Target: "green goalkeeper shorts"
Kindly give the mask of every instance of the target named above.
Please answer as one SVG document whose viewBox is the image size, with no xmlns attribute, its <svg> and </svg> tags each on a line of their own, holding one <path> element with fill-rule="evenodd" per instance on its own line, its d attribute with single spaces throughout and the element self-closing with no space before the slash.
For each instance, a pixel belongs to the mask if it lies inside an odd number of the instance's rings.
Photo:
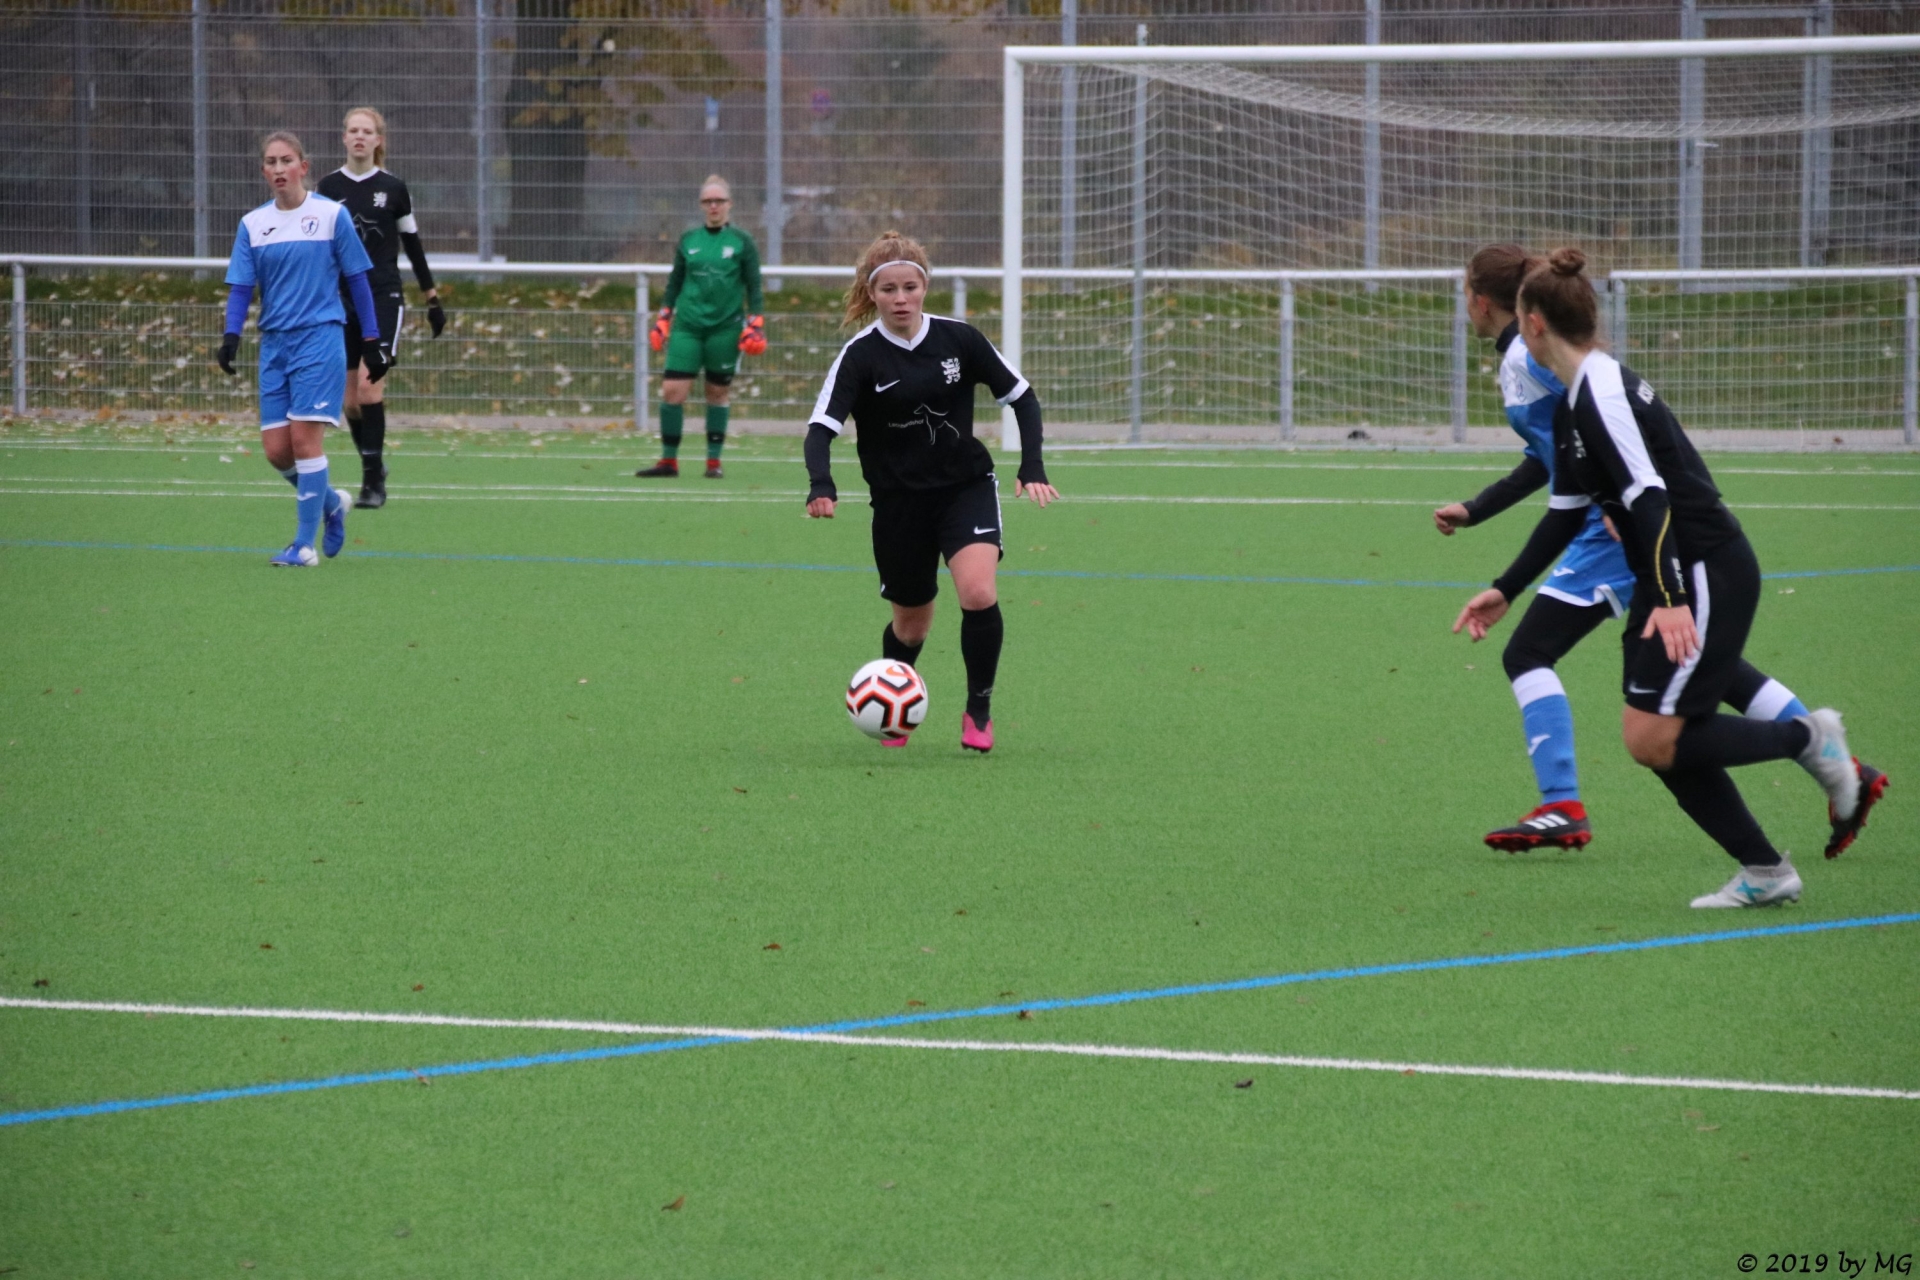
<svg viewBox="0 0 1920 1280">
<path fill-rule="evenodd" d="M 736 373 L 740 355 L 738 343 L 744 320 L 737 318 L 729 324 L 709 329 L 694 328 L 674 322 L 665 349 L 665 377 L 691 379 L 704 368 L 707 382 L 725 386 Z"/>
</svg>

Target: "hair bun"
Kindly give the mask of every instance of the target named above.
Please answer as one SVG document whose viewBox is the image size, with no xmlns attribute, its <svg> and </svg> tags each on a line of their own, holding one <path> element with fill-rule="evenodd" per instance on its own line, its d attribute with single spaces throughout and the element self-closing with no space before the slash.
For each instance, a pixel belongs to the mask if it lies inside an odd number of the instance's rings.
<svg viewBox="0 0 1920 1280">
<path fill-rule="evenodd" d="M 1586 264 L 1586 257 L 1580 249 L 1572 247 L 1562 247 L 1552 251 L 1547 261 L 1555 275 L 1570 277 L 1580 275 Z"/>
</svg>

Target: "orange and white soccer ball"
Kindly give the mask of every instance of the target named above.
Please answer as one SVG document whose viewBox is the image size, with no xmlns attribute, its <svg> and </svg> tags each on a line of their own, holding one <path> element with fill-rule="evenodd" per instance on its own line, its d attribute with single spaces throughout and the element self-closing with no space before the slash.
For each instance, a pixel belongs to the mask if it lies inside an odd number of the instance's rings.
<svg viewBox="0 0 1920 1280">
<path fill-rule="evenodd" d="M 880 658 L 863 666 L 852 677 L 846 693 L 846 707 L 854 726 L 870 737 L 883 739 L 904 737 L 924 721 L 928 704 L 927 688 L 919 675 L 909 664 Z"/>
</svg>

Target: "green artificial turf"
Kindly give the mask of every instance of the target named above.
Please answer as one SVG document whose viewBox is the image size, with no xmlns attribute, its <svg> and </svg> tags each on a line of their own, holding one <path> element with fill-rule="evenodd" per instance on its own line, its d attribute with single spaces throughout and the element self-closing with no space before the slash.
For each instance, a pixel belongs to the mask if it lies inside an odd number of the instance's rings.
<svg viewBox="0 0 1920 1280">
<path fill-rule="evenodd" d="M 1805 901 L 1780 911 L 1703 914 L 1686 908 L 1732 867 L 1617 744 L 1618 653 L 1609 627 L 1564 662 L 1598 839 L 1584 854 L 1496 855 L 1478 837 L 1532 807 L 1533 786 L 1498 648 L 1448 634 L 1461 602 L 1506 563 L 1536 509 L 1442 540 L 1426 512 L 1505 471 L 1508 455 L 1065 452 L 1051 466 L 1065 500 L 1043 513 L 1006 495 L 1005 649 L 989 759 L 957 747 L 963 678 L 949 593 L 923 660 L 933 714 L 907 750 L 883 752 L 846 725 L 838 696 L 883 626 L 851 449 L 841 448 L 842 518 L 808 523 L 793 441 L 737 441 L 723 482 L 632 480 L 649 449 L 626 436 L 400 436 L 389 508 L 352 516 L 348 554 L 312 572 L 267 569 L 291 529 L 292 497 L 250 440 L 213 430 L 8 428 L 0 449 L 0 995 L 766 1029 L 1334 969 L 1920 911 L 1920 851 L 1906 798 L 1920 767 L 1920 468 L 1912 457 L 1711 457 L 1768 573 L 1897 567 L 1902 573 L 1769 579 L 1748 655 L 1808 700 L 1845 709 L 1856 749 L 1895 781 L 1856 848 L 1826 863 L 1821 797 L 1791 764 L 1738 772 L 1756 813 L 1806 877 Z M 1920 1245 L 1920 1101 L 816 1043 L 731 1044 L 0 1126 L 0 1272 L 38 1276 L 1618 1276 L 1735 1274 L 1740 1253 L 1907 1254 Z M 886 1033 L 928 1039 L 1101 1045 L 1920 1089 L 1920 923 L 912 1024 Z M 0 1113 L 654 1042 L 602 1032 L 292 1022 L 0 1008 Z"/>
</svg>

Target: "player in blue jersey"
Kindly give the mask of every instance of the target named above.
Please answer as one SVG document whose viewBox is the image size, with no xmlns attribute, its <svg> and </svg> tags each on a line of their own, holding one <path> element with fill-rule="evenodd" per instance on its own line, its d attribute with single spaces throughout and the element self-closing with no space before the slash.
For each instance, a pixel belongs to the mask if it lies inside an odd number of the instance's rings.
<svg viewBox="0 0 1920 1280">
<path fill-rule="evenodd" d="M 319 563 L 314 543 L 330 558 L 342 549 L 351 495 L 329 485 L 323 431 L 339 424 L 346 388 L 342 327 L 348 322 L 339 287 L 346 279 L 364 342 L 363 359 L 370 380 L 377 380 L 388 368 L 367 276 L 372 264 L 343 205 L 305 191 L 309 165 L 298 138 L 278 130 L 262 142 L 262 171 L 274 198 L 241 218 L 226 278 L 230 291 L 218 364 L 231 376 L 254 289 L 261 292 L 259 390 L 263 453 L 297 491 L 297 528 L 294 540 L 269 562 L 280 567 L 308 567 Z"/>
<path fill-rule="evenodd" d="M 1579 788 L 1570 703 L 1555 668 L 1559 660 L 1606 620 L 1623 617 L 1632 604 L 1635 574 L 1596 504 L 1516 627 L 1503 654 L 1503 663 L 1521 710 L 1526 745 L 1539 789 L 1540 805 L 1514 825 L 1487 833 L 1485 843 L 1512 852 L 1541 847 L 1581 848 L 1593 838 Z M 1545 263 L 1514 244 L 1480 249 L 1468 266 L 1465 283 L 1469 319 L 1477 335 L 1494 341 L 1501 358 L 1497 376 L 1508 421 L 1525 446 L 1519 467 L 1471 500 L 1449 504 L 1433 512 L 1437 529 L 1445 535 L 1490 519 L 1550 483 L 1553 452 L 1553 417 L 1566 390 L 1556 376 L 1533 358 L 1520 340 L 1515 310 L 1519 287 L 1527 272 Z M 1756 720 L 1787 720 L 1807 714 L 1807 708 L 1787 689 L 1742 660 L 1727 693 L 1727 702 Z"/>
</svg>

